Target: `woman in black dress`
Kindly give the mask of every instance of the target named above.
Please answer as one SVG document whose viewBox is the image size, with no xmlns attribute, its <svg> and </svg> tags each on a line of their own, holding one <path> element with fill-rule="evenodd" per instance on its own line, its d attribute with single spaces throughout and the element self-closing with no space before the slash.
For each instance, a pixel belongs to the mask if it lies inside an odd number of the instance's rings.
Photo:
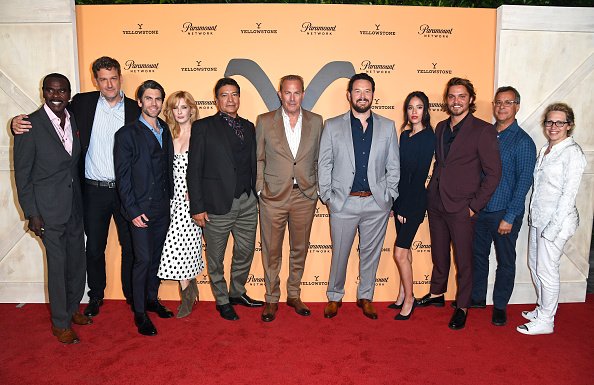
<svg viewBox="0 0 594 385">
<path fill-rule="evenodd" d="M 400 179 L 398 187 L 399 195 L 393 206 L 394 215 L 397 234 L 393 256 L 400 274 L 400 290 L 396 302 L 390 305 L 390 308 L 401 309 L 395 320 L 408 320 L 412 314 L 416 303 L 413 293 L 412 262 L 412 254 L 410 248 L 419 226 L 423 222 L 427 205 L 425 184 L 434 153 L 435 145 L 435 135 L 430 122 L 429 105 L 428 97 L 422 92 L 414 91 L 407 96 L 403 105 L 404 121 L 401 127 L 402 132 L 400 138 Z"/>
</svg>

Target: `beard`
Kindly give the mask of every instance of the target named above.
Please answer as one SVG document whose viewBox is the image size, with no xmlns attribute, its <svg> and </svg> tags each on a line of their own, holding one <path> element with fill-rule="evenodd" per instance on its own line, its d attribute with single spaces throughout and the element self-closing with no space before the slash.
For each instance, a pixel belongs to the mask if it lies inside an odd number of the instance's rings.
<svg viewBox="0 0 594 385">
<path fill-rule="evenodd" d="M 372 104 L 370 100 L 364 99 L 359 99 L 359 100 L 352 102 L 351 103 L 352 108 L 358 113 L 365 113 L 370 110 Z M 366 101 L 369 103 L 363 107 L 361 107 L 356 103 L 360 101 Z"/>
</svg>

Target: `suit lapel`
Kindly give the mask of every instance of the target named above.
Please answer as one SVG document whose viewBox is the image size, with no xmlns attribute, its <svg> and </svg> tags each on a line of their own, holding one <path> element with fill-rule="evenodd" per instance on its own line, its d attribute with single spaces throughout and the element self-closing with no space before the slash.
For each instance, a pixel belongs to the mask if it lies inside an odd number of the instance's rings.
<svg viewBox="0 0 594 385">
<path fill-rule="evenodd" d="M 456 136 L 455 140 L 452 143 L 448 155 L 449 157 L 453 152 L 455 155 L 459 148 L 464 148 L 465 146 L 464 142 L 466 137 L 465 132 L 470 129 L 473 124 L 474 117 L 470 114 L 465 120 L 459 131 Z M 449 129 L 449 127 L 446 128 Z"/>
<path fill-rule="evenodd" d="M 352 135 L 352 131 L 350 119 L 350 111 L 343 115 L 343 122 L 344 120 L 343 128 L 341 131 L 344 143 L 346 144 L 347 150 L 353 169 L 355 169 L 354 150 L 353 140 Z"/>
<path fill-rule="evenodd" d="M 373 170 L 374 165 L 376 157 L 375 154 L 377 152 L 377 148 L 379 140 L 381 134 L 380 129 L 380 124 L 379 120 L 376 115 L 372 112 L 373 127 L 372 138 L 368 164 L 368 170 Z"/>
<path fill-rule="evenodd" d="M 299 159 L 306 151 L 306 146 L 310 145 L 308 138 L 312 137 L 311 136 L 311 123 L 309 117 L 305 113 L 302 109 L 302 122 L 301 135 L 298 150 L 295 159 Z"/>
<path fill-rule="evenodd" d="M 285 130 L 283 117 L 281 111 L 282 107 L 276 111 L 274 118 L 273 127 L 274 133 L 277 137 L 282 146 L 283 151 L 287 154 L 289 158 L 294 159 L 292 152 L 289 145 Z"/>
<path fill-rule="evenodd" d="M 56 143 L 61 149 L 66 156 L 71 157 L 71 156 L 66 150 L 64 146 L 64 145 L 51 121 L 44 108 L 42 107 L 43 114 L 44 120 L 44 125 L 47 130 L 48 130 L 49 134 L 56 142 Z M 74 120 L 71 115 L 71 127 L 72 125 L 72 121 Z"/>
</svg>

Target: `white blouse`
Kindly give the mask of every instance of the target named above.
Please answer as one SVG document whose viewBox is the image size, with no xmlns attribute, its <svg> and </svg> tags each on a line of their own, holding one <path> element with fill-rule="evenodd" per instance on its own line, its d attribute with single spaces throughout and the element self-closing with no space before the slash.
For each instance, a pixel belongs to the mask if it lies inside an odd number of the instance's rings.
<svg viewBox="0 0 594 385">
<path fill-rule="evenodd" d="M 548 144 L 541 148 L 536 164 L 534 172 L 533 192 L 531 198 L 529 216 L 529 224 L 542 230 L 541 236 L 550 241 L 554 241 L 558 236 L 562 239 L 569 239 L 575 232 L 579 223 L 579 218 L 576 206 L 576 198 L 582 175 L 586 166 L 586 158 L 580 146 L 574 141 L 573 137 L 569 137 L 552 147 L 549 153 L 545 155 Z"/>
</svg>

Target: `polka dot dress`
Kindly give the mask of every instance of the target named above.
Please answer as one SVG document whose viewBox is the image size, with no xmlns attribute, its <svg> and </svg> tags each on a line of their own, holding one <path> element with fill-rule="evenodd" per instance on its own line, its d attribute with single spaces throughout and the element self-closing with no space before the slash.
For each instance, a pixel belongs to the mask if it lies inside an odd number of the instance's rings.
<svg viewBox="0 0 594 385">
<path fill-rule="evenodd" d="M 190 215 L 189 201 L 185 199 L 187 195 L 186 173 L 188 161 L 188 152 L 181 154 L 175 154 L 173 167 L 174 175 L 174 198 L 170 201 L 171 211 L 171 219 L 162 254 L 158 272 L 158 276 L 163 279 L 176 280 L 186 280 L 194 278 L 204 269 L 204 262 L 202 258 L 202 229 L 194 223 Z"/>
</svg>

